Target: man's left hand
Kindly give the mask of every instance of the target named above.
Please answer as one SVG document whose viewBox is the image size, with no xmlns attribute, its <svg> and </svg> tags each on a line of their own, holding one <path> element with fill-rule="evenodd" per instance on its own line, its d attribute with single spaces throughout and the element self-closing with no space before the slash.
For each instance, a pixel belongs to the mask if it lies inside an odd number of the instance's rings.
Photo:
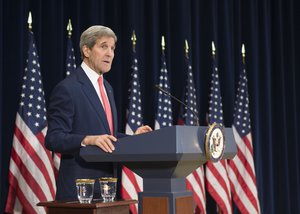
<svg viewBox="0 0 300 214">
<path fill-rule="evenodd" d="M 146 125 L 144 126 L 142 126 L 138 128 L 135 132 L 135 134 L 140 134 L 152 131 L 152 128 L 150 126 Z"/>
</svg>

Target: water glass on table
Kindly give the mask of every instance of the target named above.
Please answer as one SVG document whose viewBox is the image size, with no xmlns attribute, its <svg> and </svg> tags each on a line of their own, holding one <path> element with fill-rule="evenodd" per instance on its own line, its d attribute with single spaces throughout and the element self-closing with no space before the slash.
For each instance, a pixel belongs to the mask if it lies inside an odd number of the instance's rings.
<svg viewBox="0 0 300 214">
<path fill-rule="evenodd" d="M 95 179 L 76 179 L 77 196 L 80 203 L 91 203 L 92 199 L 93 199 L 94 187 Z"/>
<path fill-rule="evenodd" d="M 117 178 L 109 177 L 103 177 L 99 179 L 100 184 L 101 194 L 102 197 L 104 202 L 110 202 L 114 201 L 116 195 L 117 183 Z"/>
</svg>

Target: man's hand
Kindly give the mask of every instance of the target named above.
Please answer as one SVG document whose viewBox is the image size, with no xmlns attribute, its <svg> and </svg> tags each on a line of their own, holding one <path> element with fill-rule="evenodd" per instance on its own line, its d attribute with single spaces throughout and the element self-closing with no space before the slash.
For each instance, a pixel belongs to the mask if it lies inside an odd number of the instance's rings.
<svg viewBox="0 0 300 214">
<path fill-rule="evenodd" d="M 150 126 L 146 125 L 144 126 L 142 126 L 138 128 L 135 132 L 135 134 L 140 134 L 152 131 L 152 128 Z"/>
<path fill-rule="evenodd" d="M 114 136 L 105 134 L 106 135 L 104 135 L 86 136 L 83 141 L 82 144 L 85 145 L 95 145 L 102 149 L 103 151 L 107 152 L 112 153 L 112 152 L 115 148 L 112 142 L 116 142 L 117 140 Z"/>
</svg>

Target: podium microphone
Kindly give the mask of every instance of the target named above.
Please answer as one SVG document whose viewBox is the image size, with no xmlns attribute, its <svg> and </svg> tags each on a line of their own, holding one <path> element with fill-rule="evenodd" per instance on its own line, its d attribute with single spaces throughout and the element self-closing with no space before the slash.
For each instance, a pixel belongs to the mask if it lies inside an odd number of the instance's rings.
<svg viewBox="0 0 300 214">
<path fill-rule="evenodd" d="M 155 89 L 156 88 L 163 93 L 175 100 L 181 104 L 193 114 L 196 119 L 196 125 L 199 126 L 199 118 L 195 112 L 188 106 L 183 102 L 176 97 L 171 94 L 167 91 L 163 89 L 163 88 L 158 85 L 155 85 Z"/>
</svg>

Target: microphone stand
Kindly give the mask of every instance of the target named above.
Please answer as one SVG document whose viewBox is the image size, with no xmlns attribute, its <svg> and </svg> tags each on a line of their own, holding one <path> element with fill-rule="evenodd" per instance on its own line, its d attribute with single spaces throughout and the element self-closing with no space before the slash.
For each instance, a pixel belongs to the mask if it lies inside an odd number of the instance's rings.
<svg viewBox="0 0 300 214">
<path fill-rule="evenodd" d="M 171 94 L 158 85 L 155 85 L 155 89 L 156 87 L 157 89 L 165 94 L 175 100 L 181 104 L 193 114 L 196 119 L 196 125 L 199 126 L 199 119 L 196 113 L 188 106 L 183 102 L 176 97 Z"/>
</svg>

